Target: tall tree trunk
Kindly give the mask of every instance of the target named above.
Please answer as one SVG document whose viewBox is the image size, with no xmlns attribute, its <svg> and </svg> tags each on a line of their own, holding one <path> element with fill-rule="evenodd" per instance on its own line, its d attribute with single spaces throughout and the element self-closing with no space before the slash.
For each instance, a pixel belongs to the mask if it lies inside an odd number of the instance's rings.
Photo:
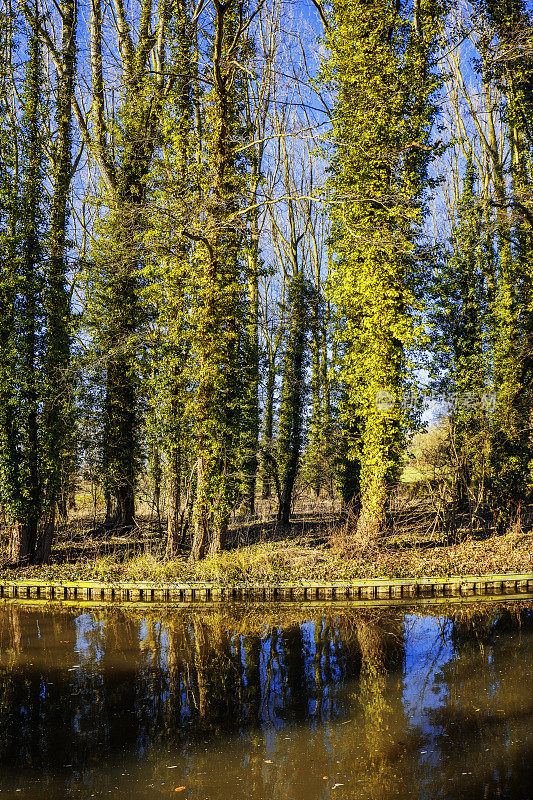
<svg viewBox="0 0 533 800">
<path fill-rule="evenodd" d="M 376 536 L 386 524 L 389 492 L 399 478 L 405 421 L 400 402 L 407 375 L 406 350 L 414 348 L 415 328 L 411 293 L 418 293 L 419 271 L 408 253 L 413 251 L 422 217 L 422 197 L 428 185 L 427 167 L 431 158 L 430 132 L 434 114 L 430 98 L 439 80 L 430 72 L 443 8 L 434 0 L 416 1 L 411 25 L 407 24 L 405 9 L 393 0 L 377 0 L 371 3 L 356 0 L 348 5 L 335 1 L 333 7 L 336 23 L 328 32 L 332 68 L 337 94 L 333 126 L 338 145 L 332 165 L 339 204 L 332 207 L 333 229 L 331 238 L 336 253 L 330 283 L 330 296 L 345 322 L 345 337 L 343 375 L 347 391 L 346 411 L 361 419 L 361 487 L 362 507 L 358 528 L 364 538 Z M 345 417 L 345 428 L 348 432 L 356 420 Z M 396 46 L 401 37 L 406 43 L 404 50 Z"/>
<path fill-rule="evenodd" d="M 307 315 L 304 276 L 300 270 L 293 278 L 289 293 L 290 322 L 288 339 L 284 359 L 283 377 L 280 408 L 277 458 L 281 492 L 278 514 L 278 518 L 284 526 L 289 524 L 293 492 L 297 476 L 303 441 L 303 420 L 305 385 L 305 351 L 307 326 L 306 321 Z"/>
<path fill-rule="evenodd" d="M 250 171 L 248 201 L 250 209 L 248 216 L 249 223 L 248 268 L 248 302 L 244 354 L 245 362 L 244 367 L 245 373 L 243 423 L 243 489 L 244 499 L 248 512 L 253 515 L 255 511 L 255 501 L 257 478 L 260 417 L 259 410 L 259 383 L 260 375 L 259 354 L 259 284 L 260 250 L 259 209 L 257 205 L 258 193 L 261 178 L 266 124 L 269 111 L 272 89 L 271 60 L 267 54 L 259 84 L 257 98 L 253 94 L 248 81 L 245 85 L 246 99 L 246 119 L 250 142 Z"/>
<path fill-rule="evenodd" d="M 20 530 L 9 530 L 20 527 L 17 512 L 19 506 L 21 485 L 19 478 L 20 430 L 17 417 L 20 413 L 18 393 L 19 389 L 20 357 L 18 339 L 19 324 L 17 310 L 17 303 L 20 248 L 19 226 L 21 181 L 20 168 L 21 147 L 18 126 L 8 79 L 12 67 L 13 21 L 7 14 L 0 17 L 0 144 L 2 157 L 0 161 L 0 202 L 2 209 L 0 217 L 0 490 L 1 524 L 9 534 L 8 555 L 11 560 L 18 560 Z"/>
<path fill-rule="evenodd" d="M 188 238 L 203 244 L 195 345 L 199 364 L 195 404 L 197 427 L 197 484 L 191 559 L 201 558 L 208 546 L 210 554 L 223 549 L 232 506 L 236 495 L 236 478 L 240 423 L 238 404 L 241 386 L 241 373 L 239 359 L 239 325 L 241 293 L 239 249 L 242 243 L 234 218 L 242 191 L 242 183 L 236 168 L 234 141 L 237 113 L 235 97 L 236 66 L 242 30 L 238 22 L 238 5 L 231 0 L 224 4 L 213 0 L 215 19 L 213 58 L 213 87 L 210 109 L 211 124 L 209 148 L 210 158 L 205 166 L 210 171 L 210 183 L 206 196 L 210 198 L 206 206 L 204 231 L 201 235 L 191 230 L 183 231 Z"/>
<path fill-rule="evenodd" d="M 303 270 L 299 263 L 299 247 L 302 237 L 297 231 L 294 202 L 291 198 L 287 203 L 288 209 L 290 262 L 292 271 L 288 295 L 289 321 L 289 329 L 284 359 L 281 398 L 278 429 L 277 461 L 280 489 L 278 519 L 284 526 L 289 524 L 294 487 L 298 471 L 303 441 L 303 420 L 305 393 L 305 355 L 308 323 L 307 290 Z M 281 151 L 286 193 L 291 194 L 291 180 L 289 160 L 285 139 L 281 138 Z"/>
<path fill-rule="evenodd" d="M 66 284 L 66 248 L 68 217 L 67 205 L 72 171 L 71 145 L 72 107 L 76 53 L 77 0 L 63 0 L 61 11 L 62 25 L 62 70 L 58 76 L 56 111 L 57 134 L 54 146 L 54 177 L 49 239 L 49 265 L 44 303 L 46 318 L 46 352 L 44 368 L 45 393 L 43 415 L 43 445 L 44 507 L 46 520 L 39 537 L 37 556 L 39 561 L 46 562 L 51 551 L 55 520 L 55 507 L 60 498 L 62 480 L 69 480 L 72 467 L 70 440 L 73 422 L 70 413 L 70 390 L 68 376 L 70 357 L 70 304 Z"/>
<path fill-rule="evenodd" d="M 173 447 L 170 454 L 168 505 L 167 542 L 166 552 L 169 557 L 175 557 L 179 551 L 179 546 L 181 542 L 181 530 L 182 526 L 181 507 L 181 448 L 179 440 Z"/>
<path fill-rule="evenodd" d="M 184 516 L 181 489 L 184 465 L 183 450 L 185 442 L 185 428 L 184 424 L 187 387 L 184 377 L 188 352 L 187 337 L 184 327 L 186 312 L 185 291 L 183 287 L 189 269 L 190 249 L 189 244 L 183 237 L 177 241 L 175 261 L 172 266 L 172 276 L 169 282 L 167 305 L 168 323 L 168 342 L 166 371 L 168 375 L 169 406 L 170 412 L 167 453 L 169 464 L 169 498 L 167 544 L 167 556 L 172 557 L 177 554 L 184 535 Z M 194 100 L 200 100 L 194 97 L 195 69 L 192 62 L 193 38 L 191 34 L 187 0 L 179 0 L 176 7 L 177 52 L 176 57 L 177 80 L 176 85 L 178 119 L 176 135 L 177 165 L 176 212 L 184 220 L 187 214 L 186 199 L 197 190 L 192 185 L 190 169 L 193 158 L 194 136 L 201 142 L 200 119 L 194 131 Z"/>
<path fill-rule="evenodd" d="M 321 461 L 321 447 L 323 434 L 322 427 L 321 380 L 322 375 L 321 368 L 321 349 L 322 339 L 321 335 L 320 278 L 319 268 L 317 262 L 317 273 L 315 277 L 315 287 L 312 305 L 311 328 L 311 413 L 309 443 L 306 457 L 311 485 L 317 499 L 320 494 L 322 480 Z"/>
<path fill-rule="evenodd" d="M 264 413 L 263 446 L 263 453 L 261 469 L 261 490 L 263 499 L 269 499 L 272 493 L 272 466 L 267 455 L 271 455 L 274 419 L 274 400 L 275 378 L 275 367 L 274 354 L 269 351 L 269 356 L 266 385 L 265 390 L 265 409 Z"/>
<path fill-rule="evenodd" d="M 23 500 L 20 506 L 25 510 L 12 527 L 11 557 L 18 562 L 34 561 L 38 526 L 41 507 L 41 487 L 39 444 L 39 400 L 37 375 L 38 365 L 38 298 L 40 291 L 38 269 L 42 253 L 41 242 L 41 189 L 43 150 L 41 136 L 40 106 L 42 79 L 42 71 L 37 19 L 38 8 L 36 2 L 33 11 L 34 16 L 30 24 L 29 56 L 24 90 L 23 121 L 25 136 L 22 205 L 24 216 L 21 222 L 23 293 L 21 316 L 22 335 L 21 340 L 21 417 L 17 424 L 23 429 L 22 462 L 19 477 Z"/>
<path fill-rule="evenodd" d="M 258 281 L 259 241 L 258 210 L 254 209 L 251 214 L 250 227 L 251 240 L 248 252 L 248 305 L 244 352 L 245 364 L 245 393 L 243 413 L 243 489 L 244 499 L 248 513 L 253 515 L 255 511 L 256 480 L 258 464 L 257 456 L 259 433 L 259 346 L 258 325 L 259 303 Z M 251 204 L 255 203 L 258 181 L 257 175 L 251 193 Z"/>
<path fill-rule="evenodd" d="M 139 356 L 138 337 L 143 321 L 139 299 L 139 273 L 144 264 L 144 207 L 148 178 L 161 120 L 162 104 L 168 87 L 165 83 L 165 40 L 171 5 L 164 2 L 157 7 L 157 20 L 150 0 L 142 0 L 135 43 L 123 0 L 115 0 L 114 8 L 124 99 L 120 110 L 121 126 L 113 126 L 113 134 L 118 139 L 110 149 L 105 114 L 108 107 L 103 76 L 102 41 L 103 18 L 101 0 L 91 0 L 92 135 L 89 144 L 99 167 L 105 188 L 104 202 L 108 210 L 94 245 L 94 262 L 100 289 L 94 326 L 106 353 L 107 367 L 104 408 L 103 463 L 108 525 L 128 528 L 134 526 L 136 481 L 140 463 L 139 431 L 141 422 L 138 402 Z M 155 69 L 150 69 L 150 53 L 154 56 Z"/>
</svg>

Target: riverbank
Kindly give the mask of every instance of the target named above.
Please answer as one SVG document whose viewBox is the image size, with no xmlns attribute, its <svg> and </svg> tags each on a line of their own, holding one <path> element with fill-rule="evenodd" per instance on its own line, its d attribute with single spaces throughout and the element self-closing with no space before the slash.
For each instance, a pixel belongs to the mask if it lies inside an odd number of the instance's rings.
<svg viewBox="0 0 533 800">
<path fill-rule="evenodd" d="M 149 524 L 142 525 L 130 537 L 107 533 L 105 541 L 99 541 L 95 529 L 78 521 L 76 528 L 68 527 L 60 534 L 50 564 L 20 568 L 2 567 L 0 574 L 6 579 L 28 579 L 65 581 L 86 580 L 109 582 L 148 581 L 162 584 L 172 582 L 208 582 L 216 584 L 257 584 L 270 585 L 291 581 L 338 581 L 417 578 L 428 576 L 442 577 L 526 572 L 533 569 L 533 531 L 526 531 L 516 526 L 502 534 L 480 531 L 453 537 L 438 531 L 398 531 L 363 544 L 338 524 L 306 525 L 299 522 L 284 530 L 266 528 L 235 540 L 232 549 L 191 564 L 185 554 L 175 559 L 165 559 L 162 537 Z"/>
</svg>

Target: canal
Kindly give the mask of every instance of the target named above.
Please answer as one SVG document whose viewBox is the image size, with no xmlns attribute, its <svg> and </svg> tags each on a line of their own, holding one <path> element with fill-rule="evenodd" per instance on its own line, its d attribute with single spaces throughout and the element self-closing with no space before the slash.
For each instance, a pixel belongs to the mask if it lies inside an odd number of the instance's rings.
<svg viewBox="0 0 533 800">
<path fill-rule="evenodd" d="M 197 800 L 380 800 L 395 798 L 467 800 L 494 798 L 520 800 L 533 797 L 533 602 L 525 600 L 457 605 L 368 608 L 346 607 L 250 606 L 210 609 L 149 609 L 33 607 L 7 602 L 0 605 L 0 798 L 179 798 Z"/>
</svg>

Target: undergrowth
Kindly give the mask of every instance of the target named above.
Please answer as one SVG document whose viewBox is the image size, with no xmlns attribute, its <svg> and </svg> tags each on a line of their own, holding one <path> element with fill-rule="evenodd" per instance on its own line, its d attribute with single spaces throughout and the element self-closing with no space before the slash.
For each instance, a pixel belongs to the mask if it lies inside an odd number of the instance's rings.
<svg viewBox="0 0 533 800">
<path fill-rule="evenodd" d="M 361 542 L 340 526 L 331 526 L 317 542 L 316 534 L 308 535 L 299 528 L 296 536 L 288 530 L 285 537 L 272 541 L 260 541 L 210 556 L 196 563 L 189 562 L 185 555 L 171 560 L 165 557 L 160 541 L 137 534 L 132 543 L 122 541 L 122 547 L 115 546 L 104 552 L 91 552 L 73 548 L 69 551 L 64 541 L 59 541 L 51 564 L 17 569 L 2 568 L 3 576 L 72 580 L 95 580 L 107 582 L 132 581 L 148 581 L 162 584 L 194 581 L 221 584 L 273 584 L 285 581 L 339 580 L 385 578 L 400 578 L 517 572 L 526 572 L 533 569 L 533 534 L 515 527 L 503 534 L 472 535 L 466 534 L 450 541 L 442 534 L 396 533 L 368 542 Z"/>
</svg>

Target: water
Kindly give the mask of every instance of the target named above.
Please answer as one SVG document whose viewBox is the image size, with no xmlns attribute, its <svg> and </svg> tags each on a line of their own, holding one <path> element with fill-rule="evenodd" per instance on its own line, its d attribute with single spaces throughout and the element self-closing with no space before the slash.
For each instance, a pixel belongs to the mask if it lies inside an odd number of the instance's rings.
<svg viewBox="0 0 533 800">
<path fill-rule="evenodd" d="M 54 611 L 0 604 L 0 798 L 186 798 L 192 800 L 348 800 L 511 798 L 533 798 L 533 603 L 525 602 L 429 610 L 417 609 L 324 609 L 260 608 L 229 611 L 124 610 L 100 608 L 84 611 L 62 608 Z"/>
</svg>

